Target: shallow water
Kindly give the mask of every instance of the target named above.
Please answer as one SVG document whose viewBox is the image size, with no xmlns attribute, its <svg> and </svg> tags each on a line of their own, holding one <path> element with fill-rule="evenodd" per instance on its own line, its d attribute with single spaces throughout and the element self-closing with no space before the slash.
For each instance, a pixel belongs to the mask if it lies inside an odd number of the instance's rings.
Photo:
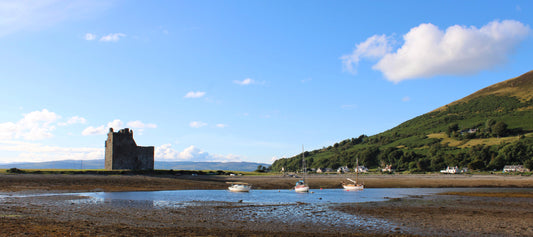
<svg viewBox="0 0 533 237">
<path fill-rule="evenodd" d="M 274 224 L 281 231 L 288 231 L 294 226 L 309 226 L 319 232 L 335 233 L 350 230 L 365 231 L 369 233 L 412 233 L 408 227 L 382 219 L 346 213 L 338 209 L 338 203 L 351 203 L 385 201 L 390 199 L 414 196 L 420 196 L 452 191 L 479 192 L 512 192 L 518 190 L 532 190 L 530 189 L 495 188 L 369 188 L 362 191 L 345 191 L 341 189 L 315 189 L 308 193 L 297 193 L 292 190 L 253 190 L 248 193 L 235 193 L 224 190 L 187 190 L 165 191 L 111 192 L 67 193 L 39 194 L 28 195 L 20 194 L 0 194 L 0 203 L 5 199 L 24 197 L 31 197 L 23 202 L 33 205 L 48 205 L 51 199 L 59 207 L 77 208 L 88 204 L 90 209 L 92 205 L 105 208 L 117 208 L 125 210 L 136 210 L 140 209 L 164 211 L 191 207 L 187 211 L 199 210 L 206 213 L 197 217 L 193 215 L 189 218 L 207 218 L 201 220 L 235 224 L 240 223 L 245 226 L 255 226 L 259 229 L 266 223 Z M 40 198 L 47 196 L 59 196 L 63 198 L 52 197 L 54 199 Z"/>
<path fill-rule="evenodd" d="M 251 203 L 260 205 L 305 203 L 309 204 L 332 203 L 349 203 L 360 202 L 383 201 L 392 198 L 398 198 L 415 195 L 428 195 L 446 191 L 450 191 L 453 189 L 431 188 L 383 188 L 369 189 L 361 191 L 345 191 L 342 189 L 332 189 L 312 190 L 308 193 L 299 193 L 289 190 L 253 190 L 247 193 L 230 192 L 226 190 L 189 190 L 134 192 L 105 192 L 81 193 L 78 195 L 88 196 L 101 201 L 122 200 L 145 201 L 152 201 L 162 203 L 178 203 L 198 201 L 203 202 L 232 202 Z"/>
</svg>

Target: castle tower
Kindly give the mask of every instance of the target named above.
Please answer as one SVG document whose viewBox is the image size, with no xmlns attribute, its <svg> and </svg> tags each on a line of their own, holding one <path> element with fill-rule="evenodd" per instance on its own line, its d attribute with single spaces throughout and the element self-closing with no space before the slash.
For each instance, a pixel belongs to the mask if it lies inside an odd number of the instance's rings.
<svg viewBox="0 0 533 237">
<path fill-rule="evenodd" d="M 137 146 L 133 138 L 133 131 L 128 128 L 122 129 L 115 133 L 112 128 L 110 128 L 107 139 L 105 143 L 105 170 L 119 170 L 123 169 L 132 170 L 154 170 L 154 147 L 152 146 L 147 147 Z"/>
</svg>

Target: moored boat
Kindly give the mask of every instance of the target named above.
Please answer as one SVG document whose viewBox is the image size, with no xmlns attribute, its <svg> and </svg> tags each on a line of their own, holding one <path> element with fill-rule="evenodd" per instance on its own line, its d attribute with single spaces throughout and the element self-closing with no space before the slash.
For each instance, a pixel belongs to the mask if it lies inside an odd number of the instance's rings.
<svg viewBox="0 0 533 237">
<path fill-rule="evenodd" d="M 309 190 L 309 188 L 307 184 L 306 184 L 304 180 L 299 180 L 296 184 L 294 188 L 296 192 L 308 192 Z"/>
<path fill-rule="evenodd" d="M 352 183 L 342 182 L 342 184 L 343 188 L 347 191 L 352 191 L 363 190 L 365 185 L 358 183 L 358 174 L 359 170 L 358 159 L 356 159 L 356 165 L 355 169 L 356 175 L 356 179 L 355 181 L 349 178 L 346 179 Z"/>
<path fill-rule="evenodd" d="M 306 175 L 307 169 L 305 161 L 304 149 L 302 145 L 302 165 L 303 175 L 302 179 L 298 181 L 295 185 L 294 190 L 297 192 L 309 192 L 309 187 L 305 181 L 305 177 Z"/>
<path fill-rule="evenodd" d="M 248 184 L 249 183 L 239 182 L 226 182 L 231 185 L 228 187 L 229 191 L 236 192 L 249 192 L 250 190 L 252 185 Z"/>
<path fill-rule="evenodd" d="M 347 191 L 351 191 L 362 190 L 364 189 L 364 185 L 362 184 L 356 183 L 358 182 L 351 180 L 353 179 L 348 178 L 346 179 L 350 181 L 353 183 L 349 183 L 343 182 L 342 184 L 343 188 Z"/>
</svg>

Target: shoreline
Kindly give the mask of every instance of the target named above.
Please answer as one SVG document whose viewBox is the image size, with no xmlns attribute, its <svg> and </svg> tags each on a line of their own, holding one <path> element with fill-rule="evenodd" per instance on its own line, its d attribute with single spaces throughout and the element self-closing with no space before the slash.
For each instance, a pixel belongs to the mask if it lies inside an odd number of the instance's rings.
<svg viewBox="0 0 533 237">
<path fill-rule="evenodd" d="M 235 176 L 201 175 L 197 176 L 185 175 L 104 175 L 82 174 L 0 174 L 0 192 L 63 192 L 120 191 L 151 191 L 174 190 L 209 189 L 225 189 L 229 186 L 225 182 L 244 182 L 252 184 L 253 189 L 291 189 L 298 178 L 279 175 L 255 176 Z M 443 188 L 450 187 L 473 188 L 477 187 L 486 188 L 533 188 L 533 176 L 507 175 L 420 175 L 416 174 L 402 175 L 371 175 L 361 175 L 359 181 L 365 184 L 365 188 Z M 311 189 L 330 188 L 341 188 L 341 182 L 351 176 L 339 175 L 311 175 L 306 178 Z"/>
</svg>

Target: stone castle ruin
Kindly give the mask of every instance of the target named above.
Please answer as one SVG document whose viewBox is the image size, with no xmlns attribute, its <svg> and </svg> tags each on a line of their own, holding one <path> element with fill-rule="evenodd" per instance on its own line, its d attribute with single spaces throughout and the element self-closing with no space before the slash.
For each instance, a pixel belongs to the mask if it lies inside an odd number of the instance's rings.
<svg viewBox="0 0 533 237">
<path fill-rule="evenodd" d="M 105 143 L 105 170 L 154 170 L 154 146 L 149 146 L 145 147 L 137 145 L 133 138 L 133 131 L 128 128 L 122 129 L 115 133 L 111 127 L 109 130 L 108 137 Z"/>
</svg>

